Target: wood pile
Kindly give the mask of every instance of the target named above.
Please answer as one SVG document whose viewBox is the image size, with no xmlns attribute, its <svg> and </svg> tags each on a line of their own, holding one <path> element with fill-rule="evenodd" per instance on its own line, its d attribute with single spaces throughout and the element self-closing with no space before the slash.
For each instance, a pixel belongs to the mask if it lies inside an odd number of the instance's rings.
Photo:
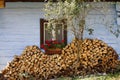
<svg viewBox="0 0 120 80">
<path fill-rule="evenodd" d="M 66 67 L 68 67 L 74 62 L 77 57 L 77 56 L 70 51 L 67 52 L 69 52 L 68 54 L 64 52 L 65 50 L 61 51 L 64 53 L 60 55 L 59 54 L 51 55 L 47 55 L 40 51 L 40 49 L 36 46 L 28 46 L 23 52 L 20 56 L 15 56 L 12 62 L 9 63 L 8 67 L 7 67 L 1 72 L 5 75 L 4 76 L 8 78 L 8 80 L 30 80 L 32 78 L 34 80 L 45 80 L 59 76 L 61 73 L 62 72 L 68 68 Z"/>
<path fill-rule="evenodd" d="M 119 62 L 118 61 L 118 55 L 115 50 L 111 47 L 107 45 L 107 44 L 100 40 L 96 39 L 85 39 L 82 44 L 81 47 L 82 47 L 80 51 L 81 55 L 80 56 L 81 67 L 80 70 L 87 71 L 84 73 L 99 73 L 97 72 L 102 73 L 107 72 L 114 71 L 114 70 Z"/>
<path fill-rule="evenodd" d="M 22 54 L 19 56 L 15 56 L 14 58 L 4 70 L 2 70 L 2 75 L 3 73 L 4 77 L 8 78 L 8 80 L 32 80 L 30 79 L 37 80 L 46 80 L 57 77 L 62 76 L 60 75 L 67 76 L 71 76 L 79 74 L 79 75 L 83 75 L 83 73 L 87 74 L 87 72 L 96 72 L 94 71 L 101 72 L 106 72 L 115 68 L 117 64 L 118 59 L 118 55 L 117 54 L 113 49 L 113 48 L 108 46 L 107 44 L 100 40 L 94 39 L 86 39 L 82 42 L 77 40 L 74 40 L 64 48 L 63 47 L 62 54 L 48 55 L 47 55 L 40 51 L 40 49 L 36 46 L 30 46 L 26 47 Z M 77 49 L 79 49 L 78 46 L 80 47 L 80 50 Z M 81 53 L 78 55 L 79 51 Z"/>
<path fill-rule="evenodd" d="M 1 72 L 0 74 L 0 80 L 7 80 Z"/>
</svg>

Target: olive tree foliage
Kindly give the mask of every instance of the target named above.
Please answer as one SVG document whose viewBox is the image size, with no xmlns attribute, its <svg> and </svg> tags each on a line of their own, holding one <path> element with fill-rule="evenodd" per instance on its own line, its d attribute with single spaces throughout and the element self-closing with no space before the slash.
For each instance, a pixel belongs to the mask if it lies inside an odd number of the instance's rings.
<svg viewBox="0 0 120 80">
<path fill-rule="evenodd" d="M 71 27 L 70 29 L 74 35 L 75 37 L 76 38 L 82 40 L 83 38 L 83 34 L 85 29 L 86 30 L 90 33 L 89 34 L 93 33 L 91 32 L 95 30 L 91 28 L 89 28 L 89 26 L 84 25 L 86 24 L 85 19 L 91 10 L 96 10 L 102 13 L 103 11 L 103 15 L 106 15 L 105 12 L 108 11 L 107 5 L 105 4 L 103 3 L 105 2 L 100 3 L 101 5 L 101 7 L 100 8 L 93 6 L 95 5 L 92 5 L 102 1 L 100 0 L 93 0 L 91 3 L 91 0 L 64 0 L 66 1 L 62 0 L 63 1 L 59 0 L 56 2 L 48 1 L 46 4 L 44 9 L 45 13 L 45 17 L 49 22 L 50 26 L 51 24 L 52 23 L 59 22 L 64 20 L 65 22 L 66 24 L 67 22 L 67 27 Z M 116 33 L 119 33 L 120 32 L 118 29 L 117 32 L 113 32 L 112 29 L 113 27 L 109 25 L 108 25 L 109 23 L 106 25 L 110 27 L 109 28 L 110 32 L 111 32 L 116 35 Z M 106 2 L 107 4 L 111 4 L 110 2 Z M 105 0 L 102 0 L 103 2 Z M 101 8 L 103 9 L 100 9 Z"/>
</svg>

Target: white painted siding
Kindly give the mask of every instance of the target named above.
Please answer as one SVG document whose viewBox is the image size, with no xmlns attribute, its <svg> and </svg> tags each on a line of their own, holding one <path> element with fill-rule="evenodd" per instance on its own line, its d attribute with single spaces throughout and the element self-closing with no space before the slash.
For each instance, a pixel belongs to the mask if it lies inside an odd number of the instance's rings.
<svg viewBox="0 0 120 80">
<path fill-rule="evenodd" d="M 120 50 L 118 46 L 120 46 L 120 41 L 119 43 L 120 37 L 116 38 L 115 35 L 114 35 L 111 33 L 110 32 L 108 29 L 110 29 L 107 27 L 112 26 L 117 27 L 118 26 L 116 20 L 117 22 L 116 16 L 117 18 L 116 7 L 117 6 L 109 4 L 107 7 L 108 8 L 105 12 L 105 15 L 104 15 L 99 12 L 94 11 L 94 10 L 90 12 L 91 13 L 87 16 L 86 21 L 88 25 L 94 29 L 94 33 L 93 31 L 94 34 L 90 36 L 87 34 L 86 35 L 87 31 L 85 34 L 85 37 L 96 38 L 100 39 L 106 42 L 107 44 L 108 42 L 108 45 L 112 46 L 119 54 L 120 52 Z"/>
<path fill-rule="evenodd" d="M 39 24 L 40 18 L 43 18 L 44 14 L 42 10 L 43 8 L 43 3 L 32 3 L 28 2 L 24 3 L 20 2 L 14 3 L 10 3 L 10 2 L 6 4 L 6 8 L 2 9 L 0 9 L 0 71 L 7 63 L 7 62 L 11 61 L 14 55 L 20 55 L 25 47 L 29 45 L 35 45 L 39 46 L 40 44 L 40 22 Z"/>
<path fill-rule="evenodd" d="M 29 45 L 35 45 L 39 46 L 40 44 L 40 25 L 39 20 L 44 17 L 44 12 L 42 11 L 44 3 L 34 2 L 35 3 L 25 2 L 19 2 L 13 3 L 7 2 L 6 7 L 7 8 L 1 9 L 0 10 L 0 70 L 4 68 L 7 63 L 8 62 L 12 60 L 14 55 L 20 55 L 25 47 Z M 85 33 L 84 37 L 88 37 L 97 38 L 101 39 L 113 47 L 119 53 L 120 51 L 118 46 L 120 46 L 119 39 L 120 41 L 120 37 L 118 38 L 110 34 L 103 24 L 103 20 L 101 20 L 105 17 L 100 13 L 95 11 L 91 11 L 89 15 L 88 15 L 86 19 L 88 25 L 89 24 L 97 23 L 93 25 L 90 27 L 94 27 L 95 29 L 94 35 L 89 36 L 89 35 Z M 106 19 L 110 20 L 112 19 L 116 27 L 116 24 L 114 19 L 116 16 L 115 6 L 114 5 L 110 5 L 107 7 L 111 10 L 110 11 L 106 17 Z M 68 43 L 70 43 L 72 40 L 73 36 L 69 36 L 70 35 L 72 34 L 68 33 Z"/>
<path fill-rule="evenodd" d="M 107 5 L 107 10 L 103 12 L 98 12 L 100 11 L 93 10 L 89 12 L 89 15 L 87 15 L 86 20 L 86 25 L 89 26 L 89 27 L 94 29 L 93 35 L 89 35 L 87 31 L 84 32 L 84 38 L 96 38 L 100 39 L 104 41 L 109 45 L 113 47 L 117 52 L 119 54 L 120 54 L 120 50 L 118 46 L 120 46 L 120 42 L 118 41 L 120 41 L 120 37 L 116 38 L 115 35 L 111 34 L 108 29 L 108 27 L 109 25 L 106 25 L 106 21 L 107 23 L 108 24 L 112 24 L 112 26 L 116 27 L 118 26 L 116 20 L 116 15 L 117 17 L 116 10 L 116 6 L 112 4 L 107 4 L 109 5 L 105 4 Z M 100 6 L 102 6 L 98 3 L 99 4 L 94 4 L 94 3 L 92 4 L 96 6 L 94 7 L 99 7 L 99 10 L 101 10 Z M 72 37 L 71 35 L 69 38 L 68 36 L 68 42 L 70 42 Z M 71 34 L 69 33 L 68 33 L 69 35 Z"/>
</svg>

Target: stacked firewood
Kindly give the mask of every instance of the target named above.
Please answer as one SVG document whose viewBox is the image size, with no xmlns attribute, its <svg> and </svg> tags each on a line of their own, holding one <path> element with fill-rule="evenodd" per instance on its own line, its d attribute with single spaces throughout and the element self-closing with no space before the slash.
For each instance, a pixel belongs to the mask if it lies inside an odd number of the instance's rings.
<svg viewBox="0 0 120 80">
<path fill-rule="evenodd" d="M 84 73 L 99 73 L 97 72 L 101 73 L 104 73 L 112 71 L 114 71 L 114 70 L 116 67 L 118 63 L 118 55 L 113 48 L 107 45 L 107 44 L 100 40 L 96 39 L 85 39 L 82 44 L 81 46 L 82 48 L 80 50 L 81 56 L 80 54 L 81 69 L 83 71 L 87 71 Z"/>
<path fill-rule="evenodd" d="M 119 63 L 118 59 L 118 55 L 115 50 L 111 47 L 109 46 L 101 40 L 95 39 L 84 39 L 83 41 L 79 40 L 75 40 L 75 42 L 71 44 L 66 46 L 65 48 L 65 52 L 70 53 L 66 51 L 73 51 L 73 53 L 77 55 L 77 59 L 75 61 L 66 71 L 67 72 L 63 71 L 65 72 L 61 75 L 71 75 L 69 76 L 76 75 L 85 75 L 92 74 L 101 73 L 105 73 L 114 72 L 116 69 Z M 71 47 L 75 47 L 76 48 L 71 48 Z"/>
<path fill-rule="evenodd" d="M 1 72 L 0 74 L 0 80 L 7 80 Z"/>
<path fill-rule="evenodd" d="M 65 50 L 61 51 L 64 53 L 60 55 L 59 54 L 51 55 L 47 55 L 40 51 L 40 49 L 36 46 L 28 46 L 23 52 L 20 56 L 15 56 L 12 62 L 9 63 L 8 67 L 7 67 L 1 72 L 5 75 L 4 76 L 8 78 L 8 80 L 19 80 L 17 79 L 24 80 L 31 80 L 29 79 L 38 80 L 45 80 L 59 76 L 61 73 L 62 72 L 68 68 L 77 58 L 78 57 L 74 54 L 75 53 L 71 51 L 67 51 L 70 53 L 65 53 Z M 69 49 L 70 48 L 66 49 L 69 50 Z"/>
<path fill-rule="evenodd" d="M 95 39 L 86 39 L 82 42 L 78 40 L 75 39 L 62 50 L 62 54 L 48 55 L 47 55 L 40 51 L 40 49 L 36 46 L 30 46 L 26 47 L 22 54 L 19 56 L 15 56 L 14 58 L 8 65 L 3 71 L 2 69 L 2 74 L 9 80 L 31 80 L 29 79 L 38 80 L 45 80 L 61 76 L 61 75 L 68 76 L 72 76 L 78 74 L 83 74 L 83 73 L 87 74 L 87 72 L 91 72 L 95 71 L 100 72 L 105 72 L 107 71 L 115 68 L 117 64 L 118 58 L 118 56 L 116 52 L 110 47 L 105 43 L 103 41 Z"/>
</svg>

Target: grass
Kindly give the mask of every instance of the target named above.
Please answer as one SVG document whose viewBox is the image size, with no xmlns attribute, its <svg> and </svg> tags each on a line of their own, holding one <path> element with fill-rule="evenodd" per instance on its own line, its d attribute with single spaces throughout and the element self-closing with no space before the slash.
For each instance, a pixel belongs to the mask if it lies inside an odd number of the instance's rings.
<svg viewBox="0 0 120 80">
<path fill-rule="evenodd" d="M 120 72 L 118 73 L 113 74 L 99 75 L 95 75 L 85 76 L 84 78 L 80 76 L 77 76 L 73 78 L 71 77 L 61 77 L 56 80 L 120 80 Z"/>
</svg>

